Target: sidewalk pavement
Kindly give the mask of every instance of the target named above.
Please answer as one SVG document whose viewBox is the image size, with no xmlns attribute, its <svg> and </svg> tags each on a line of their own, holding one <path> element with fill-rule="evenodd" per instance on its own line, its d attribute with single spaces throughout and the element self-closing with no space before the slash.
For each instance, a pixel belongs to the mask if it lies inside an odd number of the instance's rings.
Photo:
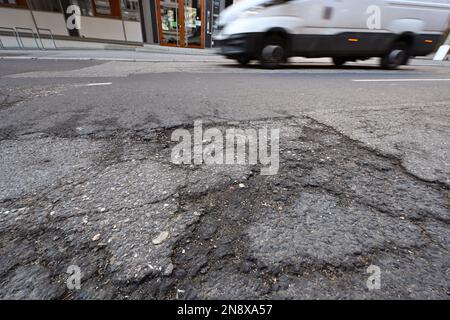
<svg viewBox="0 0 450 320">
<path fill-rule="evenodd" d="M 73 50 L 69 49 L 49 50 L 20 50 L 14 49 L 0 50 L 0 59 L 51 60 L 79 60 L 114 61 L 143 62 L 204 62 L 225 63 L 233 61 L 216 54 L 215 49 L 200 49 L 180 48 L 166 47 L 155 45 L 145 45 L 144 47 L 138 48 L 118 49 L 114 48 L 108 49 L 77 49 Z M 450 61 L 434 61 L 431 56 L 412 59 L 411 65 L 420 66 L 450 66 Z M 306 58 L 296 57 L 289 60 L 293 63 L 318 64 L 330 64 L 332 59 L 326 58 Z M 377 59 L 372 59 L 364 63 L 377 64 Z"/>
<path fill-rule="evenodd" d="M 0 59 L 26 59 L 49 60 L 88 60 L 111 61 L 126 61 L 159 62 L 223 62 L 228 60 L 208 50 L 203 53 L 195 53 L 197 54 L 187 53 L 185 50 L 179 49 L 181 51 L 167 50 L 160 50 L 153 48 L 143 48 L 139 50 L 104 50 L 100 49 L 78 50 L 68 50 L 70 49 L 59 50 L 0 50 Z M 193 50 L 204 51 L 199 49 L 188 49 Z"/>
<path fill-rule="evenodd" d="M 142 47 L 136 48 L 137 53 L 138 52 L 142 52 L 165 53 L 179 54 L 192 55 L 216 55 L 216 50 L 212 48 L 199 49 L 191 48 L 181 48 L 177 47 L 163 46 L 156 44 L 144 44 L 144 46 Z"/>
</svg>

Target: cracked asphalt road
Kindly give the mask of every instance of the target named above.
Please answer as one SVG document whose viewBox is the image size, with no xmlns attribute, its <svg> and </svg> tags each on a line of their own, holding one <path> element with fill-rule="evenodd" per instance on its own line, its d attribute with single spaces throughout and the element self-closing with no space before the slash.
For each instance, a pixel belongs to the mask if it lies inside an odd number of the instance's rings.
<svg viewBox="0 0 450 320">
<path fill-rule="evenodd" d="M 266 71 L 252 66 L 242 69 L 219 59 L 195 62 L 192 56 L 189 62 L 125 62 L 0 60 L 0 298 L 37 299 L 321 299 L 449 299 L 450 295 L 450 147 L 450 82 L 354 82 L 363 79 L 448 78 L 450 67 L 417 63 L 398 71 L 379 71 L 370 62 L 337 69 L 322 63 L 296 63 L 282 70 Z M 280 170 L 276 176 L 261 176 L 259 166 L 176 166 L 169 161 L 173 145 L 171 134 L 177 127 L 192 130 L 193 121 L 201 118 L 206 128 L 280 128 Z M 68 266 L 77 265 L 83 270 L 81 291 L 67 290 Z M 381 268 L 381 289 L 369 291 L 366 284 L 370 264 Z M 91 86 L 87 84 L 108 82 L 112 85 Z"/>
</svg>

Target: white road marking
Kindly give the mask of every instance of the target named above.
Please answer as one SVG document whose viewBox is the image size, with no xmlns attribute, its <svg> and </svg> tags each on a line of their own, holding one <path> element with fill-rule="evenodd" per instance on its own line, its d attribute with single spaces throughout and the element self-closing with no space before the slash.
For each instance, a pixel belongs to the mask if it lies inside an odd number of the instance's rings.
<svg viewBox="0 0 450 320">
<path fill-rule="evenodd" d="M 110 82 L 106 82 L 108 83 L 90 83 L 82 86 L 103 86 L 112 85 L 112 83 Z"/>
<path fill-rule="evenodd" d="M 420 82 L 439 81 L 450 81 L 450 78 L 421 78 L 423 79 L 417 78 L 412 78 L 410 79 L 354 79 L 351 81 L 356 82 Z"/>
</svg>

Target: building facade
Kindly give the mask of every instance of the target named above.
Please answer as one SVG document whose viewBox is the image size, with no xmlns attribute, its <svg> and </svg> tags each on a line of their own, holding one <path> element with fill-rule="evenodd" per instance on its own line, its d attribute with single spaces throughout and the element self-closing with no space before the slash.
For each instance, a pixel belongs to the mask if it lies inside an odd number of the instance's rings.
<svg viewBox="0 0 450 320">
<path fill-rule="evenodd" d="M 216 19 L 221 11 L 226 7 L 233 4 L 233 0 L 0 0 L 0 36 L 8 36 L 9 28 L 15 28 L 27 35 L 23 30 L 30 29 L 41 34 L 43 30 L 50 30 L 55 38 L 65 40 L 96 41 L 110 43 L 125 43 L 138 45 L 143 43 L 192 48 L 208 48 L 212 46 L 212 36 Z M 71 24 L 76 18 L 77 23 L 75 27 Z"/>
</svg>

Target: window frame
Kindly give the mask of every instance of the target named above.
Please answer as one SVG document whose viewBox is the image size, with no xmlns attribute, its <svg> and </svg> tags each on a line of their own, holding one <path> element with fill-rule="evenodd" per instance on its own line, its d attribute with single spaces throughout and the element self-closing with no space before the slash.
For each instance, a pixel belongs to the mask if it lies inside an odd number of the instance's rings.
<svg viewBox="0 0 450 320">
<path fill-rule="evenodd" d="M 16 0 L 16 2 L 15 4 L 9 3 L 0 3 L 0 7 L 10 8 L 21 9 L 28 9 L 28 4 L 26 0 Z"/>
<path fill-rule="evenodd" d="M 141 22 L 142 17 L 141 16 L 141 5 L 139 1 L 135 1 L 137 2 L 138 10 L 136 11 L 137 15 L 137 19 L 130 19 L 123 13 L 127 11 L 129 11 L 128 10 L 124 4 L 123 6 L 125 0 L 119 0 L 120 7 L 122 20 L 127 21 Z"/>
<path fill-rule="evenodd" d="M 59 11 L 52 11 L 40 9 L 35 9 L 32 2 L 30 2 L 30 9 L 34 12 L 46 12 L 50 13 L 61 14 L 63 13 L 63 9 L 61 5 L 61 2 L 58 0 L 57 3 L 58 8 L 59 6 Z"/>
</svg>

